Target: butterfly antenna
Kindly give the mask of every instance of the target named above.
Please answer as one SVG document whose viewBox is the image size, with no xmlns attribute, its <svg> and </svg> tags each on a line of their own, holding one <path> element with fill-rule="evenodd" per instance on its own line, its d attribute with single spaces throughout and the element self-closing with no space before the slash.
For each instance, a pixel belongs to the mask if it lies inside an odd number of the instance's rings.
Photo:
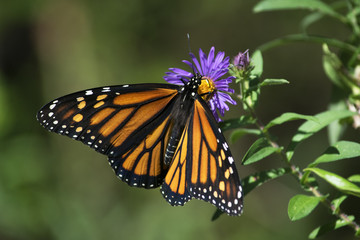
<svg viewBox="0 0 360 240">
<path fill-rule="evenodd" d="M 194 55 L 191 50 L 190 39 L 190 35 L 191 34 L 187 33 L 188 47 L 188 49 L 190 56 Z M 195 64 L 192 57 L 191 58 L 192 65 L 193 75 L 195 76 L 197 75 L 195 69 Z"/>
</svg>

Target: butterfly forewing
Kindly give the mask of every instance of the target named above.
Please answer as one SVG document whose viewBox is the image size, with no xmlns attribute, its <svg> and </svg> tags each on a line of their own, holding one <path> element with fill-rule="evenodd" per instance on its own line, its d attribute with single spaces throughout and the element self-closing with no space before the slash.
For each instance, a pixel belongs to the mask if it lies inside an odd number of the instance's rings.
<svg viewBox="0 0 360 240">
<path fill-rule="evenodd" d="M 188 168 L 192 174 L 187 174 L 187 181 L 190 193 L 194 197 L 211 203 L 223 211 L 230 215 L 239 215 L 242 213 L 243 203 L 242 189 L 240 181 L 234 161 L 227 143 L 211 112 L 209 110 L 206 103 L 199 99 L 194 102 L 194 112 L 189 124 L 189 137 L 192 141 L 188 143 L 189 152 L 188 161 Z"/>
<path fill-rule="evenodd" d="M 128 85 L 98 88 L 83 91 L 68 95 L 55 100 L 44 106 L 37 115 L 38 120 L 46 129 L 72 138 L 80 141 L 100 152 L 109 156 L 109 161 L 116 174 L 130 185 L 149 188 L 156 187 L 161 184 L 167 167 L 163 163 L 163 152 L 168 140 L 167 136 L 171 122 L 171 111 L 177 95 L 177 86 L 165 84 L 141 84 L 137 85 Z"/>
<path fill-rule="evenodd" d="M 161 189 L 162 194 L 171 205 L 182 205 L 193 197 L 199 199 L 209 202 L 230 215 L 240 215 L 242 212 L 243 202 L 242 189 L 234 161 L 226 141 L 220 130 L 217 126 L 215 119 L 205 103 L 202 99 L 194 100 L 194 104 L 191 114 L 181 137 L 172 162 Z"/>
</svg>

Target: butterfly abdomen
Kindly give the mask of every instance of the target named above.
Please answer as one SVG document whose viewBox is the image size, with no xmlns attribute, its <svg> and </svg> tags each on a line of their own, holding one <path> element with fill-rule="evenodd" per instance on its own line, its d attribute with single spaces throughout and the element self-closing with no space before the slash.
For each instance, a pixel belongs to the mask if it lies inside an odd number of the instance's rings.
<svg viewBox="0 0 360 240">
<path fill-rule="evenodd" d="M 179 137 L 177 136 L 171 136 L 169 140 L 169 142 L 166 149 L 164 161 L 165 165 L 170 165 L 172 159 L 174 155 L 176 149 L 179 142 Z"/>
</svg>

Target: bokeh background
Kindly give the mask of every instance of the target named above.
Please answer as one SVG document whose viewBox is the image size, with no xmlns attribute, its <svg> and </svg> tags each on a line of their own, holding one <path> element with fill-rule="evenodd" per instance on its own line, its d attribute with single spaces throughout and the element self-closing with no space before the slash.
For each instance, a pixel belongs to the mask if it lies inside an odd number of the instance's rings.
<svg viewBox="0 0 360 240">
<path fill-rule="evenodd" d="M 49 133 L 36 122 L 35 114 L 42 105 L 60 96 L 80 90 L 107 85 L 152 82 L 164 82 L 162 77 L 169 67 L 184 67 L 181 59 L 188 59 L 188 43 L 185 34 L 190 33 L 190 44 L 195 53 L 200 47 L 206 52 L 213 46 L 231 56 L 248 49 L 252 52 L 263 43 L 284 35 L 299 32 L 299 22 L 307 12 L 302 11 L 277 12 L 254 14 L 252 9 L 257 1 L 226 1 L 204 0 L 200 1 L 132 0 L 75 1 L 15 0 L 17 1 L 0 1 L 0 240 L 19 239 L 181 239 L 305 239 L 311 230 L 331 219 L 324 208 L 319 207 L 305 219 L 292 223 L 287 216 L 287 203 L 294 194 L 303 193 L 291 176 L 286 176 L 262 186 L 246 196 L 244 214 L 240 217 L 221 216 L 217 221 L 210 221 L 215 209 L 212 205 L 198 200 L 191 201 L 183 207 L 172 207 L 165 202 L 158 189 L 150 190 L 131 188 L 117 179 L 108 165 L 106 157 L 73 140 Z M 264 123 L 284 112 L 290 111 L 305 114 L 315 114 L 327 109 L 331 93 L 331 86 L 322 69 L 321 45 L 297 43 L 264 52 L 264 76 L 270 78 L 284 78 L 290 81 L 289 85 L 263 88 L 257 112 Z M 242 177 L 261 170 L 283 166 L 277 158 L 271 158 L 249 166 L 240 166 L 241 158 L 255 139 L 250 136 L 230 145 Z M 326 149 L 328 145 L 326 129 L 300 145 L 295 158 L 295 163 L 303 167 Z M 332 19 L 324 19 L 308 30 L 313 33 L 345 39 L 349 32 Z M 326 168 L 345 177 L 359 172 L 358 161 L 346 160 Z M 272 130 L 280 143 L 286 145 L 300 123 L 292 122 Z M 344 228 L 323 237 L 322 239 L 349 239 L 353 230 Z M 356 199 L 351 198 L 345 202 L 344 210 L 359 217 L 360 207 Z M 242 111 L 238 104 L 224 118 L 232 118 L 240 115 Z M 359 134 L 349 129 L 345 135 L 347 139 L 359 141 Z M 331 187 L 320 181 L 320 187 L 332 193 Z M 235 83 L 232 88 L 239 90 Z"/>
</svg>

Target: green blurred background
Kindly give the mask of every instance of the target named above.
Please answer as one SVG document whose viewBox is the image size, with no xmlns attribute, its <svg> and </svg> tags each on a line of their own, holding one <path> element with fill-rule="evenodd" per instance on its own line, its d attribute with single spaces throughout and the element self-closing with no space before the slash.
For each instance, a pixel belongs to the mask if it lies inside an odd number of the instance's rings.
<svg viewBox="0 0 360 240">
<path fill-rule="evenodd" d="M 191 47 L 195 53 L 199 47 L 207 52 L 212 45 L 232 56 L 249 48 L 251 53 L 261 44 L 280 36 L 299 32 L 298 25 L 305 12 L 298 11 L 255 14 L 251 11 L 256 1 L 220 1 L 210 0 L 196 1 L 136 0 L 72 1 L 16 0 L 0 2 L 0 222 L 0 239 L 191 239 L 304 239 L 312 229 L 329 220 L 329 214 L 321 207 L 305 219 L 291 223 L 287 215 L 287 203 L 293 195 L 302 191 L 291 176 L 287 176 L 262 186 L 246 196 L 244 214 L 240 217 L 221 216 L 215 223 L 210 221 L 215 209 L 212 205 L 198 200 L 191 201 L 183 207 L 172 207 L 163 199 L 158 189 L 150 190 L 131 188 L 117 179 L 108 165 L 106 157 L 73 140 L 49 133 L 36 122 L 35 114 L 42 105 L 60 96 L 83 89 L 108 85 L 150 82 L 164 82 L 162 77 L 169 67 L 185 67 L 181 60 L 188 58 L 188 45 L 185 33 L 191 34 Z M 265 77 L 289 79 L 290 84 L 263 89 L 258 110 L 259 117 L 265 122 L 287 111 L 305 114 L 314 114 L 326 110 L 331 94 L 331 86 L 322 70 L 320 45 L 304 44 L 294 44 L 264 52 Z M 240 165 L 240 160 L 253 141 L 252 136 L 230 145 L 242 178 L 257 171 L 281 166 L 281 162 L 275 157 L 246 167 Z M 325 130 L 301 145 L 295 159 L 296 163 L 302 167 L 324 151 L 328 144 Z M 310 32 L 344 39 L 348 32 L 331 19 L 325 19 L 311 28 Z M 349 160 L 334 164 L 326 168 L 344 176 L 358 173 L 359 168 L 355 161 Z M 273 129 L 280 143 L 287 144 L 300 122 L 294 122 Z M 327 235 L 323 239 L 345 239 L 353 234 L 351 230 L 343 229 Z M 345 211 L 359 216 L 360 208 L 355 199 L 349 198 L 344 207 Z M 242 112 L 235 105 L 225 118 L 238 117 Z M 346 138 L 358 141 L 356 133 L 349 131 Z M 333 192 L 327 184 L 320 182 L 324 190 Z"/>
</svg>

